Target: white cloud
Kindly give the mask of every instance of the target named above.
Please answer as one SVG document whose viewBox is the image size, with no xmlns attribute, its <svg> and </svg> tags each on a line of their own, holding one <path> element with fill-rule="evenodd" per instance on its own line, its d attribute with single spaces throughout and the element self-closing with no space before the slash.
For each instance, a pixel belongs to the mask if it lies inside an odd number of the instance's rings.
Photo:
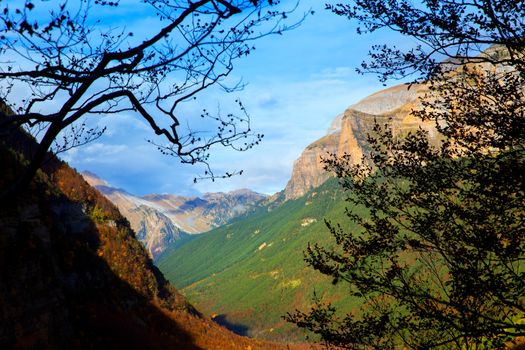
<svg viewBox="0 0 525 350">
<path fill-rule="evenodd" d="M 148 126 L 137 117 L 130 114 L 101 118 L 100 124 L 108 127 L 107 133 L 100 141 L 69 153 L 66 158 L 76 166 L 97 172 L 111 182 L 138 194 L 167 192 L 190 194 L 197 192 L 210 192 L 227 191 L 239 188 L 248 188 L 261 192 L 271 194 L 284 188 L 291 174 L 293 162 L 299 156 L 306 146 L 324 135 L 332 120 L 349 106 L 378 88 L 374 85 L 362 85 L 362 81 L 354 79 L 326 79 L 332 71 L 322 71 L 295 81 L 279 80 L 274 77 L 251 84 L 245 90 L 235 94 L 225 95 L 216 90 L 210 90 L 193 105 L 185 105 L 181 115 L 194 115 L 207 106 L 210 111 L 216 110 L 218 100 L 223 113 L 239 111 L 234 101 L 237 96 L 243 101 L 251 117 L 254 131 L 266 134 L 262 144 L 246 152 L 236 152 L 227 148 L 217 147 L 212 149 L 211 166 L 217 174 L 235 170 L 244 170 L 244 174 L 226 180 L 202 181 L 194 185 L 192 179 L 202 173 L 202 168 L 179 164 L 177 159 L 161 155 L 153 146 L 144 141 L 153 135 Z"/>
<path fill-rule="evenodd" d="M 312 77 L 322 79 L 333 79 L 350 78 L 355 75 L 356 71 L 355 68 L 347 67 L 332 67 L 330 68 L 326 68 L 321 70 L 320 72 L 312 74 Z"/>
</svg>

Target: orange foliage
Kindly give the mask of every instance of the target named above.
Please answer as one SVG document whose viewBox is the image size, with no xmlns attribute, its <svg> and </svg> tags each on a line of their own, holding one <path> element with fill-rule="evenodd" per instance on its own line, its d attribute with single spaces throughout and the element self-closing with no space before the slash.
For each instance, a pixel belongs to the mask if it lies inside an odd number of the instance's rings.
<svg viewBox="0 0 525 350">
<path fill-rule="evenodd" d="M 15 198 L 15 203 L 0 203 L 0 231 L 16 233 L 10 237 L 0 236 L 0 256 L 9 257 L 9 264 L 2 264 L 0 274 L 0 300 L 9 300 L 7 311 L 0 316 L 0 329 L 14 322 L 17 332 L 10 335 L 8 331 L 0 334 L 0 347 L 13 341 L 12 346 L 39 348 L 172 349 L 287 349 L 287 345 L 270 343 L 239 336 L 223 328 L 211 320 L 203 318 L 165 279 L 154 265 L 142 244 L 136 240 L 128 222 L 111 203 L 96 190 L 89 186 L 77 172 L 62 162 L 53 159 L 46 167 L 46 173 L 41 172 L 24 195 Z M 0 186 L 12 181 L 18 169 L 24 167 L 22 157 L 0 145 L 0 162 L 9 165 L 0 178 Z M 35 309 L 40 318 L 35 329 L 24 321 L 31 316 Z M 27 223 L 23 217 L 29 208 L 34 217 Z M 301 349 L 301 346 L 293 346 L 288 349 Z M 2 285 L 11 287 L 3 290 Z M 11 271 L 4 271 L 8 265 Z"/>
</svg>

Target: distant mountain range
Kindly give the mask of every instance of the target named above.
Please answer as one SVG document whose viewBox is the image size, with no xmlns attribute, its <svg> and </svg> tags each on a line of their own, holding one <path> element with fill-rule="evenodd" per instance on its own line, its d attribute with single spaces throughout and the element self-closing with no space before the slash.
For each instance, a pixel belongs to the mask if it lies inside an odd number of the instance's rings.
<svg viewBox="0 0 525 350">
<path fill-rule="evenodd" d="M 226 193 L 207 193 L 200 197 L 187 197 L 169 194 L 152 194 L 140 197 L 132 194 L 123 189 L 114 188 L 108 183 L 93 173 L 86 171 L 81 174 L 89 184 L 97 189 L 114 204 L 118 207 L 121 212 L 129 221 L 139 240 L 143 242 L 154 259 L 161 254 L 171 245 L 177 241 L 185 238 L 189 235 L 201 233 L 224 224 L 233 218 L 249 210 L 266 198 L 266 196 L 246 189 L 238 190 Z"/>
<path fill-rule="evenodd" d="M 423 85 L 398 85 L 371 95 L 352 106 L 335 118 L 324 137 L 311 143 L 294 163 L 290 179 L 282 192 L 269 198 L 262 194 L 246 189 L 223 193 L 207 193 L 200 197 L 187 197 L 170 194 L 152 194 L 140 197 L 132 194 L 123 189 L 115 188 L 91 172 L 82 172 L 86 181 L 103 193 L 109 200 L 113 202 L 130 222 L 138 237 L 145 245 L 152 257 L 156 258 L 165 252 L 167 248 L 193 234 L 205 232 L 225 224 L 232 219 L 253 209 L 258 205 L 269 204 L 269 209 L 279 206 L 282 202 L 299 198 L 322 184 L 332 176 L 324 170 L 322 159 L 332 154 L 338 155 L 351 154 L 353 162 L 359 162 L 367 152 L 367 134 L 372 132 L 374 120 L 392 125 L 394 133 L 401 135 L 421 127 L 434 135 L 434 122 L 422 122 L 408 113 L 416 106 L 417 100 L 426 90 Z"/>
</svg>

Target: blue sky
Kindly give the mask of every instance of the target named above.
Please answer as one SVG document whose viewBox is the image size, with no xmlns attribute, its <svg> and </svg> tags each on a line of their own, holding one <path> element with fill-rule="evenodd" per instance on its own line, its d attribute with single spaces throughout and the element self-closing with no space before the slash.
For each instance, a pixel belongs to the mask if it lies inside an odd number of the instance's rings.
<svg viewBox="0 0 525 350">
<path fill-rule="evenodd" d="M 296 13 L 297 17 L 312 8 L 315 12 L 298 28 L 285 34 L 266 37 L 255 43 L 256 49 L 251 55 L 236 62 L 235 68 L 229 79 L 236 81 L 241 79 L 247 84 L 244 90 L 227 94 L 216 87 L 203 91 L 194 102 L 184 105 L 183 112 L 199 114 L 203 107 L 213 111 L 220 106 L 221 111 L 236 111 L 234 99 L 239 98 L 248 110 L 254 131 L 266 134 L 262 144 L 244 153 L 218 147 L 214 149 L 210 161 L 212 168 L 217 172 L 244 169 L 243 175 L 224 180 L 192 182 L 193 178 L 202 173 L 202 167 L 179 164 L 177 159 L 160 154 L 154 147 L 145 141 L 151 134 L 147 126 L 136 116 L 129 114 L 101 118 L 97 124 L 108 127 L 106 134 L 91 144 L 70 151 L 62 157 L 79 170 L 90 170 L 114 185 L 140 195 L 151 193 L 173 193 L 183 195 L 193 195 L 205 192 L 229 191 L 240 188 L 247 188 L 264 193 L 271 194 L 283 189 L 291 174 L 293 162 L 307 145 L 324 135 L 332 120 L 349 106 L 366 96 L 383 88 L 374 75 L 358 75 L 354 69 L 364 60 L 371 45 L 375 43 L 396 43 L 402 46 L 410 44 L 397 34 L 383 31 L 372 35 L 359 36 L 355 32 L 355 23 L 324 10 L 324 1 L 301 1 Z M 147 20 L 128 12 L 124 6 L 122 16 L 114 20 L 124 19 L 129 27 Z M 285 6 L 293 2 L 283 1 Z"/>
</svg>

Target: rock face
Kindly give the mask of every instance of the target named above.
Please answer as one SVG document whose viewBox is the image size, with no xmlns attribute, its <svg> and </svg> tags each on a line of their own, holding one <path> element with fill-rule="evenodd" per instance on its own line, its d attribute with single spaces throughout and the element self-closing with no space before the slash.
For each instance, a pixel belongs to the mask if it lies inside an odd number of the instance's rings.
<svg viewBox="0 0 525 350">
<path fill-rule="evenodd" d="M 247 189 L 242 189 L 224 193 L 220 192 L 216 193 L 207 193 L 200 197 L 186 197 L 174 195 L 161 195 L 153 194 L 144 196 L 140 199 L 152 207 L 160 211 L 170 218 L 174 224 L 189 234 L 195 234 L 204 232 L 224 224 L 233 218 L 244 213 L 266 197 L 265 195 L 257 193 Z"/>
<path fill-rule="evenodd" d="M 92 186 L 96 188 L 107 198 L 116 205 L 129 222 L 137 237 L 145 246 L 150 255 L 154 258 L 163 253 L 170 244 L 182 238 L 186 234 L 178 227 L 165 215 L 160 211 L 142 202 L 141 199 L 125 191 L 111 187 L 108 183 L 89 171 L 81 174 L 87 182 Z"/>
<path fill-rule="evenodd" d="M 123 190 L 112 187 L 106 182 L 91 172 L 82 172 L 84 179 L 91 185 L 95 187 L 116 206 L 129 221 L 139 240 L 143 242 L 152 257 L 156 257 L 163 253 L 170 244 L 182 238 L 188 234 L 198 234 L 209 230 L 225 223 L 236 216 L 244 213 L 266 197 L 262 195 L 249 190 L 239 190 L 226 193 L 208 193 L 201 197 L 186 197 L 174 195 L 162 195 L 154 194 L 138 197 Z"/>
<path fill-rule="evenodd" d="M 398 85 L 373 94 L 350 107 L 342 114 L 336 117 L 328 130 L 327 135 L 309 145 L 294 163 L 291 177 L 284 191 L 286 200 L 295 199 L 305 194 L 308 190 L 317 187 L 326 181 L 331 175 L 324 170 L 322 159 L 332 154 L 339 156 L 346 154 L 351 155 L 351 161 L 355 163 L 360 162 L 367 153 L 367 134 L 371 133 L 375 119 L 381 124 L 386 123 L 390 124 L 395 135 L 401 135 L 421 127 L 429 132 L 432 139 L 436 137 L 434 122 L 423 122 L 410 114 L 411 110 L 417 106 L 418 97 L 425 93 L 425 87 L 413 85 L 409 90 L 407 85 Z"/>
</svg>

